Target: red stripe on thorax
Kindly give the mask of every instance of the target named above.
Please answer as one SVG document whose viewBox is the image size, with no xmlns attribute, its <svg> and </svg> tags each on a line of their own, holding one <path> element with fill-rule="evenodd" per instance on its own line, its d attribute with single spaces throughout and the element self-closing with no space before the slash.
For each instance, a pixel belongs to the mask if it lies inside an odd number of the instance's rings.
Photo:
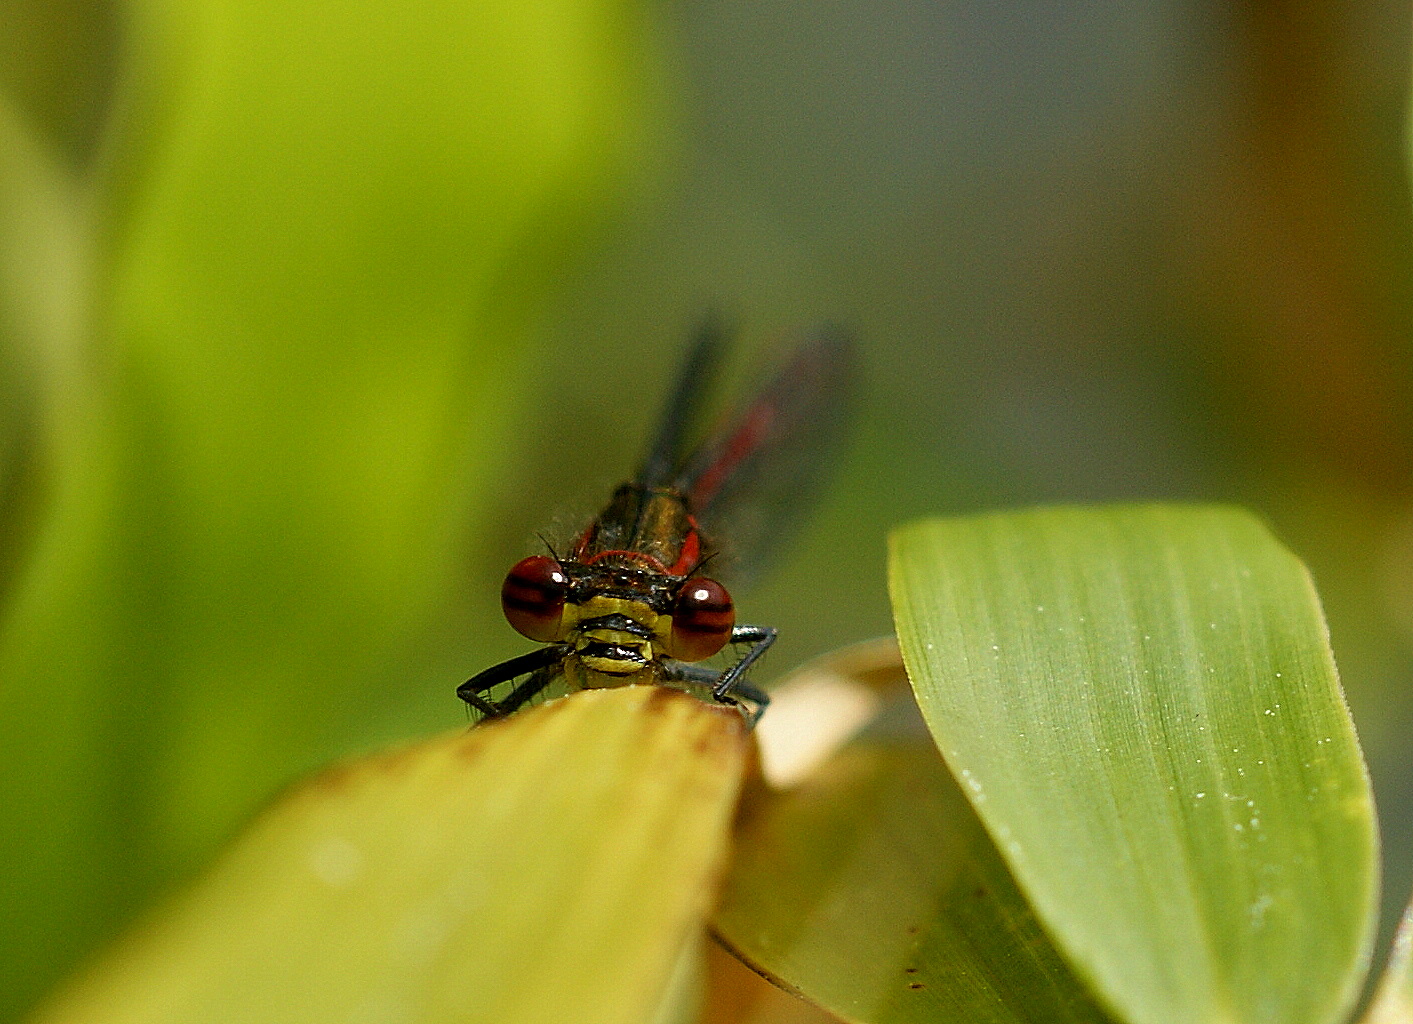
<svg viewBox="0 0 1413 1024">
<path fill-rule="evenodd" d="M 680 576 L 685 574 L 695 567 L 701 556 L 701 540 L 695 520 L 691 515 L 687 516 L 690 528 L 683 540 L 678 559 L 667 572 L 672 575 Z"/>
<path fill-rule="evenodd" d="M 588 548 L 596 536 L 598 529 L 598 523 L 596 519 L 588 526 L 575 543 L 571 557 L 575 561 L 584 562 Z"/>
</svg>

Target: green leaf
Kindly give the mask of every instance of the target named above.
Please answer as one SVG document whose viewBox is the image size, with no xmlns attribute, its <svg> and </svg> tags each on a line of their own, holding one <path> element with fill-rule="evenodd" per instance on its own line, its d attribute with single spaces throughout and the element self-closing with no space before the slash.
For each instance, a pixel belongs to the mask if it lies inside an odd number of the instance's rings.
<svg viewBox="0 0 1413 1024">
<path fill-rule="evenodd" d="M 0 34 L 0 105 L 12 104 L 29 126 L 47 144 L 65 153 L 66 163 L 77 164 L 89 149 L 112 83 L 119 11 L 113 0 L 4 0 L 0 14 L 6 30 Z"/>
<path fill-rule="evenodd" d="M 459 719 L 450 677 L 435 685 L 395 666 L 424 665 L 451 592 L 481 552 L 468 550 L 502 481 L 514 421 L 535 391 L 522 385 L 540 304 L 644 166 L 651 53 L 642 8 L 620 0 L 136 0 L 124 10 L 119 94 L 66 234 L 0 256 L 0 264 L 39 269 L 76 238 L 93 255 L 53 319 L 80 334 L 36 419 L 44 425 L 43 494 L 0 613 L 0 877 L 8 926 L 0 931 L 0 1019 L 9 1016 L 168 879 L 191 870 L 274 788 L 355 744 L 421 723 Z M 6 211 L 41 208 L 32 194 Z"/>
<path fill-rule="evenodd" d="M 72 368 L 83 312 L 86 254 L 81 229 L 81 194 L 77 180 L 33 132 L 7 97 L 0 91 L 0 609 L 4 606 L 32 529 L 45 471 L 46 440 L 56 424 L 44 422 L 43 413 L 65 370 Z"/>
<path fill-rule="evenodd" d="M 507 720 L 336 767 L 298 786 L 259 818 L 206 876 L 127 938 L 36 1017 L 35 1024 L 116 1024 L 398 1021 L 506 1024 L 642 1024 L 673 995 L 674 974 L 685 955 L 691 957 L 721 864 L 748 748 L 740 716 L 663 687 L 582 692 Z"/>
<path fill-rule="evenodd" d="M 1150 507 L 1062 508 L 915 524 L 894 533 L 890 581 L 901 643 L 920 706 L 941 751 L 1045 926 L 1073 965 L 1121 1019 L 1139 1024 L 1268 1021 L 1328 1022 L 1346 1015 L 1366 970 L 1375 921 L 1376 841 L 1369 783 L 1336 675 L 1317 598 L 1304 567 L 1249 514 L 1227 508 Z"/>
<path fill-rule="evenodd" d="M 1395 936 L 1387 965 L 1371 1003 L 1362 1020 L 1364 1024 L 1413 1024 L 1413 905 L 1404 914 Z"/>
<path fill-rule="evenodd" d="M 817 731 L 831 706 L 850 716 L 860 699 L 843 691 L 848 682 L 882 691 L 882 713 L 855 739 L 787 789 L 754 792 L 745 804 L 734 860 L 713 926 L 724 943 L 754 968 L 846 1021 L 885 1024 L 937 1021 L 1000 1024 L 1030 1021 L 1102 1023 L 1106 1018 L 1051 945 L 968 803 L 943 765 L 910 697 L 895 644 L 852 650 L 820 659 L 783 682 L 761 728 L 766 766 L 771 767 L 776 739 L 766 727 L 779 710 Z M 793 724 L 776 718 L 772 731 L 787 734 Z"/>
</svg>

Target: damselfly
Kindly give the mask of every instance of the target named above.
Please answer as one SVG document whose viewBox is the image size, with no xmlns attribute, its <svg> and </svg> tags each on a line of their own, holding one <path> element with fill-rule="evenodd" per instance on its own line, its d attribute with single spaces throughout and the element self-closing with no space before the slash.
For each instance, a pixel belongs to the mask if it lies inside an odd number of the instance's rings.
<svg viewBox="0 0 1413 1024">
<path fill-rule="evenodd" d="M 546 646 L 483 671 L 458 687 L 457 694 L 484 717 L 508 715 L 547 690 L 558 679 L 568 691 L 646 683 L 673 685 L 740 708 L 754 723 L 770 700 L 746 675 L 777 637 L 773 627 L 736 624 L 733 599 L 717 577 L 751 575 L 798 518 L 799 509 L 818 483 L 832 441 L 840 429 L 850 379 L 851 345 L 840 332 L 823 328 L 806 335 L 776 374 L 722 427 L 693 450 L 686 447 L 725 343 L 715 320 L 704 325 L 688 357 L 641 471 L 615 491 L 608 505 L 561 556 L 554 551 L 525 558 L 510 568 L 501 592 L 506 619 L 521 634 Z M 699 665 L 731 643 L 746 646 L 745 654 L 723 671 Z M 491 699 L 493 689 L 515 683 L 501 699 Z"/>
</svg>

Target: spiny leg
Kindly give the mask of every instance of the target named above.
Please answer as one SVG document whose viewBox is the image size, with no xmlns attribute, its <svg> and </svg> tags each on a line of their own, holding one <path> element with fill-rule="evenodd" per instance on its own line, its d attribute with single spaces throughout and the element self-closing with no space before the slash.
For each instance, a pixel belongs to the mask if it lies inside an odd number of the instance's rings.
<svg viewBox="0 0 1413 1024">
<path fill-rule="evenodd" d="M 519 697 L 518 701 L 510 706 L 530 680 L 515 689 L 503 704 L 496 703 L 484 695 L 496 686 L 521 676 L 547 669 L 562 660 L 572 649 L 571 645 L 555 644 L 506 661 L 482 671 L 458 687 L 456 695 L 487 717 L 500 717 L 516 709 L 539 689 Z M 539 690 L 548 682 L 547 672 Z"/>
<path fill-rule="evenodd" d="M 713 690 L 721 675 L 716 670 L 703 666 L 678 662 L 664 662 L 663 679 Z M 738 679 L 732 689 L 732 695 L 719 699 L 724 703 L 740 706 L 743 702 L 737 696 L 754 706 L 754 710 L 748 713 L 749 724 L 753 727 L 759 719 L 770 702 L 770 696 L 746 679 Z"/>
<path fill-rule="evenodd" d="M 667 680 L 681 682 L 711 690 L 714 698 L 720 702 L 738 707 L 745 703 L 753 706 L 746 711 L 749 723 L 753 728 L 771 701 L 769 695 L 736 671 L 720 672 L 705 666 L 674 661 L 664 662 L 663 677 Z M 754 652 L 757 659 L 774 638 L 775 630 L 769 630 L 770 638 Z M 728 688 L 720 693 L 722 682 L 734 672 L 734 677 L 728 680 Z"/>
<path fill-rule="evenodd" d="M 508 715 L 518 710 L 546 688 L 554 676 L 554 666 L 547 666 L 536 670 L 523 682 L 518 685 L 505 699 L 499 702 L 500 715 Z"/>
<path fill-rule="evenodd" d="M 740 690 L 744 675 L 777 639 L 778 631 L 772 627 L 740 625 L 733 627 L 730 644 L 747 643 L 752 645 L 746 655 L 731 668 L 721 675 L 713 687 L 713 696 L 719 701 L 726 702 L 733 692 Z"/>
</svg>

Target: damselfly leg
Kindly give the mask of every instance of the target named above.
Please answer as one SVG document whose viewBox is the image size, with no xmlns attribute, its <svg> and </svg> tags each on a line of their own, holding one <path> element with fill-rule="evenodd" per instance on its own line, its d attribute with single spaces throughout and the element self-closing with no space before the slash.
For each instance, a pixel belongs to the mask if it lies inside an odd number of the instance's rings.
<svg viewBox="0 0 1413 1024">
<path fill-rule="evenodd" d="M 741 707 L 744 703 L 750 705 L 744 709 L 750 724 L 754 726 L 770 703 L 770 697 L 746 678 L 745 673 L 777 639 L 778 631 L 771 627 L 749 626 L 744 625 L 733 628 L 731 643 L 751 643 L 751 648 L 744 657 L 729 669 L 718 671 L 706 666 L 677 661 L 666 662 L 663 667 L 663 679 L 711 690 L 714 699 L 720 703 Z"/>
<path fill-rule="evenodd" d="M 498 717 L 506 715 L 522 706 L 545 688 L 553 676 L 553 670 L 573 648 L 566 643 L 548 646 L 490 667 L 468 680 L 457 688 L 457 696 L 485 717 Z M 523 676 L 529 676 L 502 701 L 493 701 L 486 695 L 497 686 Z"/>
</svg>

